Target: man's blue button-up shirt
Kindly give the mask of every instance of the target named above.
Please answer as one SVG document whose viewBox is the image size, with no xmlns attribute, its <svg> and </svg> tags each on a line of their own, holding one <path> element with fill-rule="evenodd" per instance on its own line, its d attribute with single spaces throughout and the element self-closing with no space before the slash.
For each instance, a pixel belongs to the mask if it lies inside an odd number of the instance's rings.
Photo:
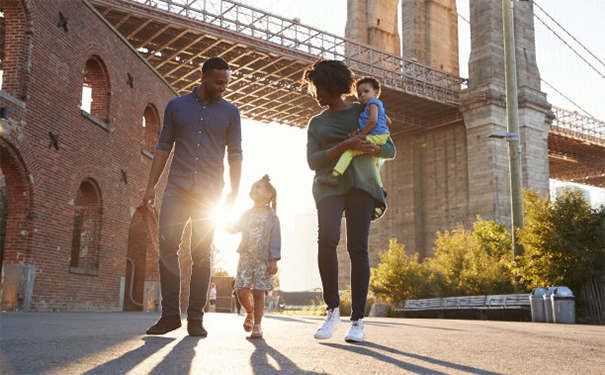
<svg viewBox="0 0 605 375">
<path fill-rule="evenodd" d="M 165 108 L 163 125 L 156 148 L 162 150 L 171 151 L 174 146 L 174 152 L 168 179 L 170 183 L 194 194 L 213 194 L 220 198 L 224 185 L 223 175 L 224 171 L 224 156 L 227 149 L 229 163 L 242 159 L 241 134 L 241 124 L 239 111 L 236 106 L 221 98 L 215 101 L 204 101 L 198 96 L 194 87 L 192 93 L 172 99 Z"/>
</svg>

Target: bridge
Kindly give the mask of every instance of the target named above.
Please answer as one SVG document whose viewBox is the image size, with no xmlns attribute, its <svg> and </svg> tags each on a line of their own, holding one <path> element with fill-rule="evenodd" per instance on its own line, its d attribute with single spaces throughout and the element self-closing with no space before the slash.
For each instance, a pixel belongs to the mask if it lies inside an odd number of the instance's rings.
<svg viewBox="0 0 605 375">
<path fill-rule="evenodd" d="M 296 19 L 289 19 L 228 0 L 88 0 L 103 20 L 116 29 L 131 46 L 180 94 L 188 93 L 199 81 L 199 66 L 210 56 L 222 56 L 232 65 L 232 80 L 226 98 L 238 106 L 244 118 L 267 123 L 274 122 L 297 127 L 305 127 L 310 117 L 320 112 L 317 105 L 299 83 L 303 70 L 320 57 L 345 61 L 357 75 L 372 75 L 380 79 L 383 85 L 382 99 L 393 121 L 392 134 L 408 134 L 417 133 L 463 122 L 459 109 L 461 93 L 468 83 L 464 78 L 302 24 Z M 605 122 L 559 108 L 552 108 L 555 118 L 551 125 L 548 142 L 550 177 L 558 180 L 578 182 L 601 187 L 605 187 Z"/>
</svg>

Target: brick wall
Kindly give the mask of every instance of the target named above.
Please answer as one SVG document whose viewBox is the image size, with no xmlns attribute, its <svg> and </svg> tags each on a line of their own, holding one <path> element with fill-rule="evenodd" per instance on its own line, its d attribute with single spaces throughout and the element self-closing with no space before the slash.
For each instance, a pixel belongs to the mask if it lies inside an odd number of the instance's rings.
<svg viewBox="0 0 605 375">
<path fill-rule="evenodd" d="M 9 197 L 9 213 L 3 266 L 25 264 L 36 267 L 30 308 L 37 310 L 118 310 L 121 305 L 120 296 L 121 278 L 126 276 L 130 224 L 141 227 L 140 222 L 131 223 L 146 184 L 151 159 L 141 152 L 153 142 L 141 124 L 146 108 L 157 108 L 157 119 L 149 125 L 157 127 L 165 105 L 175 94 L 132 50 L 80 0 L 24 1 L 0 1 L 6 17 L 6 29 L 3 89 L 0 93 L 0 105 L 9 107 L 9 119 L 1 121 L 2 168 Z M 84 267 L 95 269 L 92 273 L 70 272 L 75 205 L 83 181 L 91 181 L 98 187 L 99 225 L 97 264 Z M 94 98 L 93 103 L 105 102 L 105 107 L 90 111 L 97 117 L 85 116 L 80 111 L 86 61 L 94 61 L 104 72 L 105 86 L 99 91 L 106 98 Z M 145 281 L 158 282 L 156 249 L 152 246 L 145 246 L 146 256 L 140 255 Z M 68 20 L 68 32 L 57 26 L 60 11 Z M 58 136 L 59 150 L 50 147 L 49 131 Z M 134 77 L 133 88 L 127 85 L 127 72 Z M 137 280 L 137 298 L 142 298 L 141 281 Z M 145 230 L 133 230 L 134 236 L 148 236 Z M 121 169 L 127 173 L 127 183 L 121 180 Z M 158 206 L 163 188 L 162 182 L 158 191 Z M 134 238 L 132 243 L 149 241 L 148 237 L 142 240 Z M 3 295 L 3 303 L 10 296 Z"/>
</svg>

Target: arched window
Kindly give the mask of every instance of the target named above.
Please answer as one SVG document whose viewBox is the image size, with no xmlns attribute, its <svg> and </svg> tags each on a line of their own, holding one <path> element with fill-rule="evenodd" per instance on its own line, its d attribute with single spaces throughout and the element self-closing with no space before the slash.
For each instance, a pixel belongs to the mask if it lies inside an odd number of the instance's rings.
<svg viewBox="0 0 605 375">
<path fill-rule="evenodd" d="M 99 57 L 95 55 L 88 59 L 85 66 L 82 93 L 82 105 L 81 109 L 105 123 L 109 123 L 109 115 L 110 95 L 111 95 L 109 79 L 104 63 Z"/>
<path fill-rule="evenodd" d="M 99 190 L 96 184 L 93 180 L 85 180 L 81 184 L 76 197 L 75 206 L 70 267 L 70 271 L 77 273 L 98 274 L 99 264 L 99 252 L 102 217 L 102 205 Z"/>
<path fill-rule="evenodd" d="M 157 111 L 154 106 L 150 104 L 145 109 L 142 122 L 143 132 L 143 150 L 153 154 L 155 146 L 157 142 L 159 135 L 160 130 L 159 121 L 159 116 Z"/>
</svg>

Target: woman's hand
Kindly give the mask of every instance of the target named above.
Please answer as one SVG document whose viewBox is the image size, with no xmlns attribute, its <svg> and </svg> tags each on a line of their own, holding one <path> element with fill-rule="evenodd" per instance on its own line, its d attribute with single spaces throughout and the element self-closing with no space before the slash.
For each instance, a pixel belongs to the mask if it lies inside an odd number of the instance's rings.
<svg viewBox="0 0 605 375">
<path fill-rule="evenodd" d="M 351 133 L 349 138 L 343 142 L 346 146 L 347 149 L 353 149 L 361 151 L 365 153 L 369 153 L 374 155 L 380 152 L 380 147 L 374 144 L 367 140 L 365 136 L 361 135 L 362 134 L 358 131 Z"/>
<path fill-rule="evenodd" d="M 348 138 L 343 141 L 337 145 L 327 150 L 326 151 L 326 161 L 329 162 L 338 158 L 343 153 L 347 150 L 351 149 L 358 150 L 364 153 L 368 153 L 373 155 L 377 155 L 381 151 L 381 147 L 370 142 L 366 138 L 359 130 L 353 132 L 348 134 Z"/>
</svg>

